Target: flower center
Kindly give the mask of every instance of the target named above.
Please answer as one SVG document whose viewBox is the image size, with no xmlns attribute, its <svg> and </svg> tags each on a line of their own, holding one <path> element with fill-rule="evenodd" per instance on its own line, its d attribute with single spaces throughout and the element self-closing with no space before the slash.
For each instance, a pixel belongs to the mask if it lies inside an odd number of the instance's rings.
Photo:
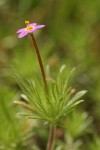
<svg viewBox="0 0 100 150">
<path fill-rule="evenodd" d="M 32 26 L 27 26 L 26 29 L 28 31 L 32 30 L 34 27 Z"/>
<path fill-rule="evenodd" d="M 31 23 L 29 21 L 25 20 L 26 28 L 25 29 L 26 31 L 30 31 L 30 30 L 34 29 L 34 26 L 28 25 Z"/>
</svg>

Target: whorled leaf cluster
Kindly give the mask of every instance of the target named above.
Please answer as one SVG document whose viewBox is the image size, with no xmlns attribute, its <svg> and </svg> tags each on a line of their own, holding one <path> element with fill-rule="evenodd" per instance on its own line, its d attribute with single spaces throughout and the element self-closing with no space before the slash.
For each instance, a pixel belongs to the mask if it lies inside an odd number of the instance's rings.
<svg viewBox="0 0 100 150">
<path fill-rule="evenodd" d="M 79 103 L 83 102 L 82 97 L 87 91 L 85 90 L 80 91 L 74 94 L 70 88 L 69 81 L 71 79 L 70 77 L 72 76 L 74 69 L 72 69 L 70 73 L 66 75 L 65 74 L 65 65 L 63 65 L 60 69 L 60 70 L 56 79 L 57 80 L 50 81 L 52 80 L 48 80 L 47 85 L 47 91 L 45 91 L 45 89 L 41 81 L 39 80 L 31 81 L 33 80 L 27 81 L 24 80 L 19 76 L 17 74 L 16 79 L 21 88 L 23 93 L 27 96 L 28 100 L 29 103 L 33 110 L 33 112 L 27 113 L 18 113 L 21 115 L 27 118 L 34 119 L 39 119 L 44 121 L 47 123 L 57 124 L 61 118 L 66 117 L 68 113 L 74 109 Z"/>
</svg>

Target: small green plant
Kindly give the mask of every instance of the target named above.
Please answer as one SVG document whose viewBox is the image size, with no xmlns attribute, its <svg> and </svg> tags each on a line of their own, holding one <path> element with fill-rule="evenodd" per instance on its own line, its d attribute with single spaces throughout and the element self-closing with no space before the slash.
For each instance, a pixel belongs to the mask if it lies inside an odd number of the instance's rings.
<svg viewBox="0 0 100 150">
<path fill-rule="evenodd" d="M 85 90 L 78 92 L 72 96 L 70 89 L 68 85 L 68 80 L 69 76 L 68 75 L 66 79 L 64 79 L 63 74 L 65 68 L 66 67 L 62 66 L 58 75 L 57 79 L 52 81 L 48 81 L 48 94 L 43 87 L 43 86 L 42 82 L 37 80 L 33 81 L 30 80 L 28 81 L 23 80 L 20 76 L 16 76 L 16 79 L 21 88 L 23 92 L 27 97 L 29 102 L 33 109 L 33 112 L 35 113 L 29 114 L 22 113 L 20 114 L 28 118 L 35 119 L 40 119 L 44 121 L 46 122 L 44 123 L 50 123 L 56 125 L 62 117 L 66 117 L 68 113 L 74 109 L 76 105 L 84 101 L 80 98 L 87 92 Z"/>
<path fill-rule="evenodd" d="M 84 101 L 80 98 L 86 93 L 86 90 L 80 91 L 74 94 L 74 90 L 70 88 L 69 82 L 70 78 L 73 73 L 74 69 L 71 70 L 70 73 L 65 75 L 65 65 L 64 65 L 61 67 L 57 77 L 55 78 L 57 79 L 52 79 L 50 75 L 51 80 L 50 78 L 47 82 L 46 77 L 42 61 L 37 44 L 33 34 L 31 33 L 37 30 L 38 28 L 42 28 L 46 25 L 36 25 L 36 23 L 29 23 L 29 21 L 25 21 L 26 25 L 26 28 L 21 29 L 16 32 L 19 33 L 18 37 L 21 38 L 28 34 L 31 36 L 32 42 L 35 49 L 40 67 L 44 84 L 37 78 L 34 80 L 26 81 L 24 80 L 19 76 L 17 74 L 16 79 L 17 81 L 26 97 L 27 97 L 30 107 L 27 108 L 31 108 L 31 113 L 18 113 L 21 115 L 27 118 L 32 119 L 38 119 L 44 121 L 44 124 L 49 124 L 50 126 L 50 133 L 47 145 L 46 150 L 51 150 L 53 147 L 55 136 L 56 127 L 59 123 L 61 119 L 66 117 L 79 103 L 83 102 Z"/>
<path fill-rule="evenodd" d="M 72 90 L 70 90 L 69 81 L 70 77 L 73 72 L 73 69 L 70 74 L 69 76 L 68 74 L 65 80 L 65 77 L 62 75 L 64 74 L 65 66 L 62 66 L 58 74 L 58 76 L 55 81 L 54 79 L 53 81 L 49 80 L 47 83 L 48 83 L 48 94 L 45 90 L 41 81 L 37 80 L 31 81 L 33 80 L 26 81 L 19 76 L 17 74 L 16 79 L 22 90 L 22 91 L 26 96 L 31 107 L 31 112 L 29 113 L 21 112 L 20 115 L 26 118 L 33 119 L 38 119 L 43 121 L 45 125 L 46 124 L 50 124 L 53 125 L 54 129 L 58 124 L 59 126 L 59 122 L 67 116 L 79 103 L 83 102 L 82 97 L 86 92 L 85 90 L 77 92 L 78 93 L 73 94 Z"/>
</svg>

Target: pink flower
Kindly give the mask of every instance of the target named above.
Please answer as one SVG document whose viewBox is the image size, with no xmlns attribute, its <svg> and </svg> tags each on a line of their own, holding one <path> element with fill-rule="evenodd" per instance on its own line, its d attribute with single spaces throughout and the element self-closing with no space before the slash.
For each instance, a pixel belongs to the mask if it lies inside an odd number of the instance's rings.
<svg viewBox="0 0 100 150">
<path fill-rule="evenodd" d="M 46 26 L 44 25 L 38 25 L 35 23 L 29 23 L 29 21 L 25 21 L 26 27 L 27 28 L 24 28 L 20 29 L 16 32 L 19 33 L 18 38 L 21 38 L 25 36 L 30 33 L 33 33 L 34 32 L 40 28 L 42 28 Z"/>
</svg>

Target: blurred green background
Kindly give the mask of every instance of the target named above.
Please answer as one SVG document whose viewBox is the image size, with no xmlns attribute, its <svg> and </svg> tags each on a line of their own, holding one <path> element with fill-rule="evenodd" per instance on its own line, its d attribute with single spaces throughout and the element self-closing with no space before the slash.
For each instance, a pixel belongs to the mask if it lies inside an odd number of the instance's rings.
<svg viewBox="0 0 100 150">
<path fill-rule="evenodd" d="M 85 1 L 77 0 L 9 0 L 0 0 L 0 150 L 44 150 L 45 148 L 48 135 L 48 126 L 44 126 L 43 124 L 38 121 L 33 120 L 27 120 L 20 118 L 16 115 L 19 111 L 25 109 L 21 106 L 16 106 L 14 103 L 15 100 L 20 100 L 20 94 L 21 92 L 16 82 L 13 77 L 13 74 L 16 73 L 20 74 L 23 78 L 28 79 L 34 79 L 34 77 L 41 75 L 40 70 L 36 56 L 30 38 L 27 36 L 19 40 L 17 37 L 16 31 L 21 28 L 25 27 L 24 21 L 28 20 L 31 22 L 35 22 L 39 24 L 45 24 L 46 27 L 34 33 L 36 39 L 38 44 L 43 62 L 45 67 L 49 65 L 52 73 L 52 77 L 56 77 L 58 70 L 62 64 L 67 64 L 66 70 L 75 67 L 76 69 L 75 75 L 73 83 L 73 87 L 78 91 L 83 89 L 88 90 L 88 93 L 84 96 L 85 102 L 79 106 L 76 111 L 70 114 L 64 123 L 65 128 L 64 131 L 58 126 L 56 138 L 57 137 L 56 143 L 55 150 L 100 150 L 100 81 L 100 0 L 83 0 Z"/>
</svg>

